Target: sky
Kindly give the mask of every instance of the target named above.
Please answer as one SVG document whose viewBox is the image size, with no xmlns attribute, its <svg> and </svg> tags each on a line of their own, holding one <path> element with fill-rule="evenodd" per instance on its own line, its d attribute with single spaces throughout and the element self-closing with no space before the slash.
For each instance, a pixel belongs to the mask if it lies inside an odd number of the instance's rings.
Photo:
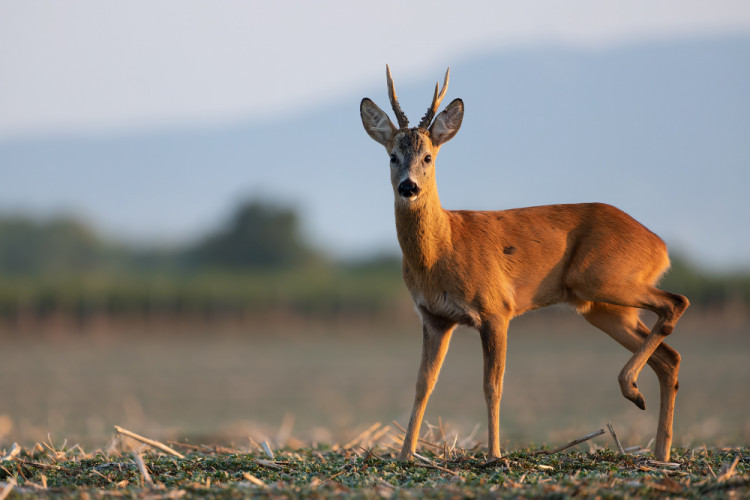
<svg viewBox="0 0 750 500">
<path fill-rule="evenodd" d="M 384 62 L 397 69 L 401 83 L 434 72 L 462 55 L 508 47 L 562 45 L 594 50 L 643 41 L 750 31 L 750 3 L 745 0 L 638 0 L 506 1 L 484 2 L 456 1 L 259 1 L 136 0 L 120 1 L 82 0 L 51 2 L 40 0 L 0 0 L 0 140 L 59 134 L 105 134 L 182 126 L 223 124 L 234 121 L 261 120 L 300 112 L 381 80 Z"/>
</svg>

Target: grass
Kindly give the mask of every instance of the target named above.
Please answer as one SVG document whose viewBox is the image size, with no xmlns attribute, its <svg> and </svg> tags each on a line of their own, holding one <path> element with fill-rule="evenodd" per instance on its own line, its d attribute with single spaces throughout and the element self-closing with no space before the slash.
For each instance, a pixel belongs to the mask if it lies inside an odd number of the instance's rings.
<svg viewBox="0 0 750 500">
<path fill-rule="evenodd" d="M 686 498 L 724 498 L 750 495 L 750 448 L 696 449 L 675 449 L 671 463 L 655 462 L 646 455 L 618 453 L 609 449 L 542 454 L 526 449 L 510 451 L 500 460 L 487 462 L 483 450 L 453 447 L 446 440 L 429 444 L 428 449 L 420 449 L 420 457 L 411 463 L 397 460 L 390 441 L 398 440 L 398 435 L 381 434 L 378 440 L 368 440 L 372 433 L 365 436 L 349 448 L 316 445 L 297 449 L 272 450 L 273 460 L 258 446 L 244 450 L 221 447 L 172 443 L 186 454 L 182 458 L 139 448 L 130 450 L 130 443 L 116 442 L 109 449 L 86 453 L 79 447 L 57 449 L 49 443 L 19 453 L 13 458 L 0 462 L 0 498 L 9 491 L 9 498 L 102 498 L 106 497 L 157 498 L 199 497 L 204 498 L 276 498 L 299 497 L 324 498 L 357 497 L 366 498 L 535 497 L 661 498 L 667 496 Z"/>
<path fill-rule="evenodd" d="M 402 282 L 400 266 L 374 264 L 370 266 L 316 266 L 287 270 L 203 271 L 191 273 L 167 272 L 92 272 L 12 276 L 0 273 L 0 332 L 13 330 L 14 324 L 27 318 L 38 319 L 53 316 L 64 316 L 75 322 L 86 324 L 98 317 L 108 317 L 114 321 L 130 315 L 197 318 L 206 317 L 214 319 L 223 316 L 239 317 L 249 314 L 258 315 L 275 310 L 314 316 L 328 317 L 343 311 L 355 314 L 383 314 L 410 302 Z"/>
</svg>

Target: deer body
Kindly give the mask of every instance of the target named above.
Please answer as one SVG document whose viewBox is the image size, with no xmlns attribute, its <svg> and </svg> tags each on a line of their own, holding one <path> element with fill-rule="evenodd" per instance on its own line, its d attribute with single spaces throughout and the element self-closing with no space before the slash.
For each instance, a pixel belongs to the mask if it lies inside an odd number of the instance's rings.
<svg viewBox="0 0 750 500">
<path fill-rule="evenodd" d="M 423 347 L 414 406 L 400 457 L 408 460 L 414 451 L 424 411 L 446 353 L 453 329 L 460 323 L 479 330 L 484 354 L 484 390 L 488 413 L 489 458 L 499 457 L 499 410 L 504 370 L 507 329 L 510 319 L 525 312 L 557 303 L 570 303 L 592 323 L 634 353 L 619 375 L 622 394 L 644 410 L 646 405 L 636 383 L 640 370 L 648 362 L 659 378 L 661 402 L 655 454 L 660 461 L 669 458 L 680 355 L 662 342 L 689 304 L 685 297 L 660 290 L 653 286 L 669 265 L 666 246 L 658 237 L 628 215 L 612 206 L 598 203 L 541 206 L 500 211 L 447 211 L 440 206 L 433 164 L 441 146 L 457 133 L 463 116 L 463 101 L 456 99 L 432 121 L 447 87 L 448 73 L 441 93 L 436 89 L 432 105 L 418 127 L 411 129 L 399 106 L 388 69 L 389 95 L 400 126 L 396 129 L 384 112 L 368 99 L 361 101 L 361 116 L 367 133 L 386 148 L 391 158 L 391 179 L 394 191 L 397 235 L 403 254 L 403 277 L 423 322 Z M 659 318 L 651 330 L 638 319 L 638 309 L 652 310 Z"/>
<path fill-rule="evenodd" d="M 404 279 L 416 305 L 437 316 L 445 317 L 467 326 L 478 327 L 484 314 L 501 313 L 516 316 L 531 310 L 567 301 L 584 313 L 591 306 L 590 298 L 583 289 L 579 292 L 577 282 L 611 281 L 613 260 L 622 255 L 630 262 L 634 256 L 644 256 L 642 265 L 635 269 L 628 265 L 622 266 L 620 281 L 655 281 L 669 265 L 665 246 L 659 238 L 622 211 L 605 204 L 587 204 L 542 206 L 500 211 L 449 211 L 436 208 L 432 217 L 444 219 L 436 225 L 422 210 L 396 209 L 397 232 L 404 257 L 403 264 Z M 432 245 L 423 241 L 436 235 L 429 230 L 431 225 L 444 226 L 443 233 Z M 641 234 L 618 232 L 623 222 Z"/>
</svg>

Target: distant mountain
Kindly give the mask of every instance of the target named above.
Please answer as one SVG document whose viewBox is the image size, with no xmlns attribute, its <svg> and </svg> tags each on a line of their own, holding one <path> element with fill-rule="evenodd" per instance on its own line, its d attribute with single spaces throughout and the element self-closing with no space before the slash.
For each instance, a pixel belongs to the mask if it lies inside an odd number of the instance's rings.
<svg viewBox="0 0 750 500">
<path fill-rule="evenodd" d="M 750 266 L 750 197 L 746 193 L 750 184 L 750 36 L 662 42 L 598 51 L 583 51 L 544 47 L 480 54 L 450 63 L 452 79 L 445 102 L 461 96 L 467 106 L 463 127 L 455 139 L 444 147 L 437 161 L 439 192 L 445 208 L 497 209 L 548 203 L 603 201 L 622 207 L 664 238 L 670 245 L 702 263 L 713 267 Z M 294 205 L 303 212 L 306 229 L 318 246 L 345 256 L 396 250 L 387 154 L 363 132 L 358 114 L 359 100 L 366 95 L 390 112 L 384 78 L 329 105 L 301 115 L 262 123 L 233 124 L 211 129 L 193 128 L 107 137 L 48 137 L 0 143 L 0 211 L 24 211 L 41 214 L 65 211 L 83 215 L 105 231 L 137 239 L 182 240 L 194 237 L 225 218 L 243 197 L 257 196 Z M 415 124 L 428 106 L 435 80 L 442 79 L 443 67 L 417 82 L 400 81 L 397 68 L 393 68 L 400 101 Z"/>
</svg>

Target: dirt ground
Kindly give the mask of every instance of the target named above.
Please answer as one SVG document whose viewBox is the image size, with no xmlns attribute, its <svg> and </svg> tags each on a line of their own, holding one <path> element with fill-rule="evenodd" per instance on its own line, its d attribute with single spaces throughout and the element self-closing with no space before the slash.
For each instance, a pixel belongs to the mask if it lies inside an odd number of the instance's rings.
<svg viewBox="0 0 750 500">
<path fill-rule="evenodd" d="M 398 421 L 405 426 L 410 411 L 420 353 L 421 333 L 415 316 L 413 323 L 390 326 L 347 321 L 307 328 L 304 322 L 228 334 L 208 331 L 201 335 L 167 331 L 160 335 L 126 332 L 103 335 L 6 335 L 0 341 L 0 448 L 16 442 L 28 445 L 48 438 L 102 447 L 113 435 L 114 424 L 158 438 L 247 443 L 248 436 L 280 442 L 294 438 L 307 442 L 339 442 L 376 422 Z M 531 314 L 511 322 L 505 389 L 501 406 L 501 434 L 504 447 L 564 442 L 612 423 L 625 446 L 646 445 L 654 435 L 658 410 L 657 380 L 649 368 L 644 369 L 639 382 L 648 410 L 642 411 L 621 396 L 616 378 L 630 353 L 572 313 L 556 311 L 546 314 Z M 675 446 L 738 445 L 750 443 L 750 329 L 746 323 L 724 324 L 696 315 L 686 315 L 668 342 L 683 355 L 675 424 Z M 486 440 L 486 419 L 481 383 L 481 349 L 478 336 L 472 329 L 457 331 L 425 418 L 434 425 L 440 421 L 463 437 L 475 432 L 478 440 Z"/>
</svg>

